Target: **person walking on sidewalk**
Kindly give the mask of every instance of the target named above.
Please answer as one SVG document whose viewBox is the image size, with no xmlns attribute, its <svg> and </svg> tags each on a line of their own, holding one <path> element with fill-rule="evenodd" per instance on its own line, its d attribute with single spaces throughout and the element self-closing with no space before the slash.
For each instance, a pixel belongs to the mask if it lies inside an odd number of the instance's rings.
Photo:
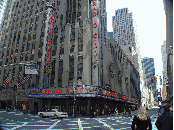
<svg viewBox="0 0 174 130">
<path fill-rule="evenodd" d="M 169 111 L 169 106 L 167 105 L 165 106 L 164 107 L 164 111 L 157 119 L 155 123 L 155 124 L 158 129 L 159 130 L 173 130 L 173 114 L 170 114 Z"/>
<path fill-rule="evenodd" d="M 138 109 L 138 114 L 134 116 L 131 127 L 132 129 L 133 130 L 152 130 L 152 126 L 151 121 L 149 116 L 147 116 L 146 109 L 147 108 L 141 107 Z M 135 127 L 136 125 L 136 129 Z"/>
</svg>

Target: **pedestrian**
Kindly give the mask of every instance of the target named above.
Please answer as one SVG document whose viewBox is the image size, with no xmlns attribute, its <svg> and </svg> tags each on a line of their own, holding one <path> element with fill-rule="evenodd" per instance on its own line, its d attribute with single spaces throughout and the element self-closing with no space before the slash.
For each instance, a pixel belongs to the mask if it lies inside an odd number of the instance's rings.
<svg viewBox="0 0 174 130">
<path fill-rule="evenodd" d="M 111 117 L 111 109 L 109 107 L 109 117 Z"/>
<path fill-rule="evenodd" d="M 98 117 L 98 113 L 99 111 L 97 107 L 96 113 L 96 117 Z"/>
<path fill-rule="evenodd" d="M 118 110 L 116 106 L 115 111 L 115 112 L 118 116 Z"/>
<path fill-rule="evenodd" d="M 126 115 L 126 109 L 124 108 L 123 114 L 122 119 L 124 115 L 125 117 Z"/>
<path fill-rule="evenodd" d="M 90 113 L 90 117 L 94 116 L 93 115 L 93 111 L 91 106 Z"/>
<path fill-rule="evenodd" d="M 146 109 L 147 108 L 141 107 L 138 109 L 138 111 L 137 115 L 134 116 L 131 127 L 132 129 L 133 130 L 152 130 L 152 126 L 151 121 L 149 116 L 147 116 Z M 135 127 L 136 124 L 136 129 Z"/>
<path fill-rule="evenodd" d="M 169 105 L 167 104 L 166 106 L 162 106 L 164 107 L 164 111 L 157 119 L 155 123 L 155 124 L 158 129 L 159 130 L 173 130 L 173 115 L 169 113 Z"/>
<path fill-rule="evenodd" d="M 159 109 L 159 115 L 161 112 L 161 106 Z"/>
<path fill-rule="evenodd" d="M 104 108 L 102 111 L 102 115 L 104 115 Z"/>
<path fill-rule="evenodd" d="M 129 116 L 132 117 L 131 114 L 131 109 L 129 107 L 128 114 L 128 118 Z"/>
<path fill-rule="evenodd" d="M 159 116 L 159 109 L 157 109 L 157 113 Z"/>
</svg>

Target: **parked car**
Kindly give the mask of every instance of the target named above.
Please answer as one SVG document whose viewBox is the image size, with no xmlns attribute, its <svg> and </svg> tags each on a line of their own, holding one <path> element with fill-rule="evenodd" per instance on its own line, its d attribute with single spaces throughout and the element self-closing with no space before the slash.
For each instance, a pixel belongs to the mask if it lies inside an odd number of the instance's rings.
<svg viewBox="0 0 174 130">
<path fill-rule="evenodd" d="M 38 115 L 41 117 L 51 117 L 58 118 L 61 117 L 59 118 L 68 117 L 68 113 L 66 112 L 62 112 L 58 109 L 50 109 L 52 110 L 48 110 L 44 112 L 38 112 Z"/>
</svg>

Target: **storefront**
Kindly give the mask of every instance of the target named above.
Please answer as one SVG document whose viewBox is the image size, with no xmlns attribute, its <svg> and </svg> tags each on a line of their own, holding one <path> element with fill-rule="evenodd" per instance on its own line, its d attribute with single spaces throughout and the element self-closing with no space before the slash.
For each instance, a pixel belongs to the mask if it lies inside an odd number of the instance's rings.
<svg viewBox="0 0 174 130">
<path fill-rule="evenodd" d="M 74 89 L 71 85 L 66 87 L 54 87 L 42 89 L 36 89 L 28 90 L 28 97 L 32 99 L 31 100 L 35 99 L 32 101 L 34 105 L 35 106 L 31 109 L 35 109 L 38 107 L 39 110 L 43 110 L 57 108 L 61 110 L 62 111 L 67 111 L 69 115 L 73 115 L 73 105 L 74 107 L 74 113 L 77 115 L 83 116 L 85 115 L 89 115 L 92 110 L 93 112 L 97 110 L 97 108 L 100 116 L 104 110 L 104 114 L 108 114 L 110 109 L 111 113 L 113 113 L 116 107 L 121 111 L 125 106 L 127 104 L 125 104 L 127 100 L 122 96 L 118 96 L 116 92 L 99 87 L 93 86 L 78 86 Z M 38 101 L 36 106 L 36 100 Z M 74 90 L 76 91 L 74 93 L 73 89 Z"/>
<path fill-rule="evenodd" d="M 6 109 L 6 107 L 9 108 L 13 107 L 12 106 L 12 100 L 1 100 L 1 107 L 2 109 Z"/>
</svg>

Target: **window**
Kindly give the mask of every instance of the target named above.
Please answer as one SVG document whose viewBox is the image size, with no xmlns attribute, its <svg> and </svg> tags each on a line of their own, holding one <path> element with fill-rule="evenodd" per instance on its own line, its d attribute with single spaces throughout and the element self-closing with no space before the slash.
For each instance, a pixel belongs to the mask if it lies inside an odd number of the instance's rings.
<svg viewBox="0 0 174 130">
<path fill-rule="evenodd" d="M 38 7 L 40 2 L 38 0 L 37 5 Z"/>
<path fill-rule="evenodd" d="M 33 36 L 33 40 L 37 39 L 36 38 L 36 33 L 34 33 Z"/>
</svg>

